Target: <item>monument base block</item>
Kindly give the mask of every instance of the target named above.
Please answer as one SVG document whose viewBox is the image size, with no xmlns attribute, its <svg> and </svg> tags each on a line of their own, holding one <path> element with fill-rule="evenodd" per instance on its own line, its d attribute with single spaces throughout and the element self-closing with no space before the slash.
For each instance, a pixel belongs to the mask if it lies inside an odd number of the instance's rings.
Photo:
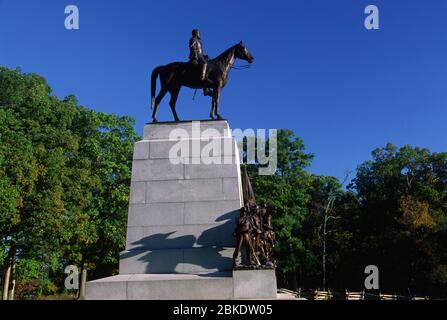
<svg viewBox="0 0 447 320">
<path fill-rule="evenodd" d="M 87 288 L 87 296 L 89 300 L 210 300 L 221 300 L 232 299 L 233 293 L 232 280 L 231 273 L 216 273 L 208 275 L 168 274 L 146 274 L 120 275 L 95 281 L 89 282 Z"/>
<path fill-rule="evenodd" d="M 125 251 L 120 255 L 120 275 L 88 282 L 86 295 L 88 300 L 201 300 L 260 299 L 276 298 L 276 278 L 273 270 L 232 271 L 236 239 L 233 235 L 241 208 L 244 204 L 239 150 L 226 120 L 150 124 L 145 126 L 143 139 L 135 144 L 133 158 L 127 231 Z"/>
<path fill-rule="evenodd" d="M 275 270 L 243 270 L 233 271 L 233 287 L 234 299 L 261 299 L 276 298 L 277 294 L 277 283 L 276 279 Z"/>
<path fill-rule="evenodd" d="M 274 270 L 245 270 L 247 271 L 222 272 L 210 274 L 147 274 L 119 275 L 95 281 L 88 282 L 87 287 L 87 296 L 88 300 L 221 300 L 244 299 L 277 299 L 277 293 L 276 278 Z"/>
</svg>

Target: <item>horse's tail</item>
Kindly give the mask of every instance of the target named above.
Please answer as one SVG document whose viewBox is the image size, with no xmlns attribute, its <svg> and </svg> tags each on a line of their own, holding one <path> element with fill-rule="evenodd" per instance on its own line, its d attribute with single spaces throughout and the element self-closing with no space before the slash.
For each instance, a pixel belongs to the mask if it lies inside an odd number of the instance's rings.
<svg viewBox="0 0 447 320">
<path fill-rule="evenodd" d="M 155 104 L 156 86 L 157 79 L 163 67 L 161 65 L 153 70 L 151 78 L 151 108 L 152 110 Z"/>
</svg>

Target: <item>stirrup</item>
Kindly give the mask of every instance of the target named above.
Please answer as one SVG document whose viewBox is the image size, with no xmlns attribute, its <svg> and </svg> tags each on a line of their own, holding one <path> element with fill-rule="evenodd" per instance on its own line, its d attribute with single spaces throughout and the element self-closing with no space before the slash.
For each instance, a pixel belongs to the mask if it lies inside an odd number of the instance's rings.
<svg viewBox="0 0 447 320">
<path fill-rule="evenodd" d="M 213 96 L 213 90 L 209 88 L 204 88 L 203 91 L 204 96 Z"/>
</svg>

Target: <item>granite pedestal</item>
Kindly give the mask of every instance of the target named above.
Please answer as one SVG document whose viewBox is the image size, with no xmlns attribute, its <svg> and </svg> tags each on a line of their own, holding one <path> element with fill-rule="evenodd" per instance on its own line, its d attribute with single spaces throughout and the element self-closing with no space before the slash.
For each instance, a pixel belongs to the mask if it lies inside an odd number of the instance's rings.
<svg viewBox="0 0 447 320">
<path fill-rule="evenodd" d="M 276 293 L 276 279 L 273 272 L 256 272 L 251 276 L 247 273 L 232 276 L 232 258 L 235 247 L 235 222 L 243 203 L 239 153 L 236 142 L 232 136 L 226 121 L 189 122 L 150 124 L 145 127 L 143 140 L 136 143 L 134 151 L 126 247 L 120 258 L 120 275 L 87 283 L 87 299 L 127 299 L 131 300 L 146 299 L 221 299 L 269 297 L 273 298 Z M 269 289 L 253 295 L 242 289 L 245 280 L 252 284 L 259 280 L 265 281 L 268 277 Z"/>
</svg>

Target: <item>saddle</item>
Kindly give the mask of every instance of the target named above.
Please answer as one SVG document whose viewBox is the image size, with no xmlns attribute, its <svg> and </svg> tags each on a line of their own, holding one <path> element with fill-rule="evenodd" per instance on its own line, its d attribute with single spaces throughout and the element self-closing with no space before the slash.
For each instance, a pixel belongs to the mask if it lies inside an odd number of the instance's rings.
<svg viewBox="0 0 447 320">
<path fill-rule="evenodd" d="M 202 77 L 203 67 L 204 69 L 204 64 L 201 64 L 197 59 L 193 59 L 188 62 L 192 69 L 191 72 L 196 76 L 200 78 Z M 210 65 L 208 62 L 207 65 L 205 75 L 205 81 L 212 83 L 212 81 L 208 78 L 208 74 L 210 69 Z"/>
</svg>

